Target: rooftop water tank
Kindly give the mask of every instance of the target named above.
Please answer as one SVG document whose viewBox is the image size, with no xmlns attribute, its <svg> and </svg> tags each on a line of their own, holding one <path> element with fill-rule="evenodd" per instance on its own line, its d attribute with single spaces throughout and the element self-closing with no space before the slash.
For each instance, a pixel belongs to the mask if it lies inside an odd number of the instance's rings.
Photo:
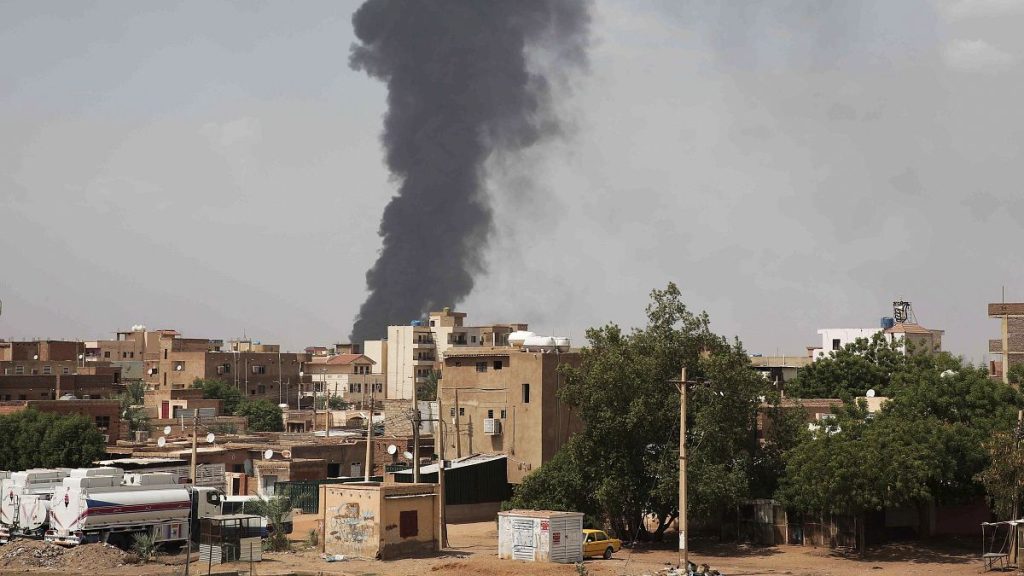
<svg viewBox="0 0 1024 576">
<path fill-rule="evenodd" d="M 566 337 L 555 337 L 554 339 L 556 347 L 558 352 L 562 353 L 570 351 L 570 339 Z"/>
<path fill-rule="evenodd" d="M 890 317 L 881 317 L 881 327 L 883 330 L 887 330 L 895 326 L 895 322 L 894 318 Z"/>
<path fill-rule="evenodd" d="M 548 336 L 538 336 L 534 335 L 525 339 L 523 346 L 526 349 L 532 351 L 551 352 L 557 349 L 555 338 Z"/>
<path fill-rule="evenodd" d="M 530 331 L 515 331 L 510 333 L 508 337 L 508 341 L 509 345 L 516 347 L 522 346 L 527 339 L 536 335 Z"/>
</svg>

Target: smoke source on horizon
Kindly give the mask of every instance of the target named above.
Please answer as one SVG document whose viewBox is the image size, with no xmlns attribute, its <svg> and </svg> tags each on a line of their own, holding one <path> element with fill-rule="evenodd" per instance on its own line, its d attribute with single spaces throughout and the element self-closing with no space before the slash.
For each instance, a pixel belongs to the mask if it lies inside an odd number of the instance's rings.
<svg viewBox="0 0 1024 576">
<path fill-rule="evenodd" d="M 350 339 L 354 342 L 383 337 L 386 326 L 420 318 L 432 309 L 458 304 L 472 291 L 475 277 L 485 271 L 483 256 L 493 225 L 484 166 L 489 156 L 519 151 L 559 131 L 559 123 L 550 108 L 550 79 L 530 64 L 530 53 L 544 53 L 549 69 L 561 72 L 583 65 L 589 18 L 589 0 L 533 0 L 469 2 L 463 0 L 410 2 L 391 0 L 367 0 L 353 16 L 354 31 L 361 43 L 352 46 L 350 65 L 388 84 L 388 107 L 382 136 L 387 165 L 400 187 L 384 211 L 379 230 L 383 243 L 378 259 L 366 276 L 370 293 L 357 316 Z"/>
</svg>

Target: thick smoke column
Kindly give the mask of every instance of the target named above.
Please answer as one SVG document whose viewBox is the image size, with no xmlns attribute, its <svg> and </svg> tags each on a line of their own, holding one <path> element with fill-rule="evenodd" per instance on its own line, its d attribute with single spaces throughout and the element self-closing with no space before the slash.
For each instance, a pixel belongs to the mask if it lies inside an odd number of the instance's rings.
<svg viewBox="0 0 1024 576">
<path fill-rule="evenodd" d="M 492 216 L 484 183 L 484 165 L 490 155 L 520 150 L 559 130 L 551 111 L 548 78 L 528 68 L 528 52 L 542 54 L 550 69 L 564 70 L 583 63 L 588 19 L 587 0 L 443 0 L 431 1 L 367 0 L 353 16 L 354 30 L 361 43 L 353 46 L 350 65 L 388 83 L 388 109 L 382 138 L 387 154 L 387 165 L 401 187 L 385 209 L 379 231 L 384 243 L 378 260 L 365 276 L 371 293 L 361 308 L 351 336 L 353 342 L 380 337 L 388 324 L 405 323 L 435 308 L 460 302 L 473 289 L 474 275 L 483 271 L 482 255 L 492 227 Z"/>
</svg>

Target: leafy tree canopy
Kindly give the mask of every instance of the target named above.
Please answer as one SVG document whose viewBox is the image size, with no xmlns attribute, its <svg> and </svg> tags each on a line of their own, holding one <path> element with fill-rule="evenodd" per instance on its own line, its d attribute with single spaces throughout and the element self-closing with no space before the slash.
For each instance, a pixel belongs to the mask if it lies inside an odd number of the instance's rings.
<svg viewBox="0 0 1024 576">
<path fill-rule="evenodd" d="M 89 417 L 82 415 L 60 415 L 52 413 L 44 413 L 30 408 L 23 411 L 0 417 L 0 438 L 4 439 L 0 444 L 0 469 L 13 470 L 25 470 L 30 468 L 77 467 L 89 466 L 105 454 L 105 444 L 101 434 Z"/>
<path fill-rule="evenodd" d="M 283 417 L 283 413 L 280 407 L 265 399 L 242 402 L 236 412 L 236 416 L 243 416 L 247 418 L 248 430 L 259 432 L 279 432 L 284 430 Z"/>
<path fill-rule="evenodd" d="M 237 415 L 237 410 L 244 399 L 241 392 L 233 385 L 218 379 L 197 379 L 193 383 L 193 388 L 197 388 L 202 389 L 204 398 L 211 399 L 219 399 L 223 401 L 222 407 L 224 415 Z"/>
<path fill-rule="evenodd" d="M 749 359 L 738 342 L 732 344 L 711 332 L 708 315 L 692 313 L 683 303 L 678 288 L 670 283 L 665 290 L 653 290 L 647 312 L 647 327 L 626 332 L 614 324 L 586 331 L 589 345 L 581 351 L 581 364 L 559 368 L 566 379 L 559 397 L 577 411 L 586 428 L 573 437 L 553 459 L 523 481 L 511 503 L 515 507 L 542 507 L 583 511 L 591 517 L 606 519 L 620 536 L 646 535 L 641 521 L 646 513 L 656 514 L 661 524 L 656 537 L 678 513 L 679 392 L 676 384 L 683 366 L 688 367 L 688 380 L 695 382 L 687 404 L 691 516 L 714 516 L 750 494 L 749 476 L 755 460 L 752 432 L 760 396 L 766 394 L 767 383 L 749 367 Z"/>
</svg>

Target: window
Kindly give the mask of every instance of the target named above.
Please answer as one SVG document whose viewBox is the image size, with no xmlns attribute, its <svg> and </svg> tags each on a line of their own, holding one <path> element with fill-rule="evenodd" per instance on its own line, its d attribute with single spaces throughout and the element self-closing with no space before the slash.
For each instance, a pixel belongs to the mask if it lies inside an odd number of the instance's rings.
<svg viewBox="0 0 1024 576">
<path fill-rule="evenodd" d="M 40 393 L 40 397 L 43 398 L 47 398 L 49 397 L 49 393 L 45 392 L 41 392 L 43 393 Z"/>
<path fill-rule="evenodd" d="M 10 368 L 6 368 L 5 366 L 3 373 L 5 375 L 10 375 Z"/>
<path fill-rule="evenodd" d="M 493 363 L 493 369 L 496 370 L 501 370 L 503 366 L 503 364 L 501 360 L 495 360 Z"/>
<path fill-rule="evenodd" d="M 110 358 L 110 351 L 105 351 L 104 354 L 104 358 Z"/>
<path fill-rule="evenodd" d="M 464 407 L 460 407 L 459 410 L 459 416 L 465 416 L 465 409 Z"/>
<path fill-rule="evenodd" d="M 832 350 L 836 351 L 840 350 L 841 344 L 841 343 L 840 339 L 833 339 L 832 342 Z"/>
<path fill-rule="evenodd" d="M 96 427 L 101 431 L 105 431 L 109 429 L 110 423 L 110 416 L 95 416 L 95 421 Z"/>
<path fill-rule="evenodd" d="M 502 409 L 501 411 L 500 409 L 500 417 L 501 419 L 505 419 L 506 417 L 506 409 Z"/>
<path fill-rule="evenodd" d="M 51 375 L 52 373 L 52 367 L 49 365 L 44 365 L 43 368 L 43 372 L 41 372 L 45 375 Z"/>
<path fill-rule="evenodd" d="M 19 400 L 27 400 L 26 395 L 21 394 L 23 395 L 19 395 Z"/>
<path fill-rule="evenodd" d="M 168 349 L 165 348 L 163 351 L 163 358 L 166 360 L 168 357 Z"/>
<path fill-rule="evenodd" d="M 266 373 L 265 366 L 259 365 L 253 365 L 252 368 L 252 373 L 254 374 L 261 375 Z"/>
<path fill-rule="evenodd" d="M 476 365 L 476 371 L 481 373 L 487 371 L 487 363 L 485 362 L 477 362 Z"/>
<path fill-rule="evenodd" d="M 63 367 L 62 370 L 62 374 L 66 375 L 70 373 L 70 369 L 67 367 Z"/>
<path fill-rule="evenodd" d="M 374 386 L 376 392 L 381 393 L 382 393 L 382 383 L 375 383 Z"/>
<path fill-rule="evenodd" d="M 474 336 L 471 336 L 471 343 L 475 343 L 477 342 L 477 338 L 474 334 Z"/>
<path fill-rule="evenodd" d="M 122 352 L 122 359 L 126 359 L 128 356 L 127 352 Z"/>
<path fill-rule="evenodd" d="M 266 394 L 266 386 L 262 384 L 261 384 L 257 386 L 257 390 L 258 394 Z"/>
<path fill-rule="evenodd" d="M 489 409 L 487 412 L 487 418 L 489 419 L 493 419 L 494 415 L 494 413 L 493 409 Z"/>
<path fill-rule="evenodd" d="M 134 352 L 132 351 L 133 352 L 129 352 L 129 358 L 134 358 Z"/>
<path fill-rule="evenodd" d="M 416 510 L 400 511 L 400 538 L 410 538 L 418 535 L 418 513 Z"/>
<path fill-rule="evenodd" d="M 20 365 L 16 365 L 15 368 L 15 374 L 18 375 L 23 375 L 24 373 L 24 366 Z"/>
<path fill-rule="evenodd" d="M 530 386 L 527 382 L 522 385 L 522 403 L 527 404 L 530 402 Z"/>
</svg>

